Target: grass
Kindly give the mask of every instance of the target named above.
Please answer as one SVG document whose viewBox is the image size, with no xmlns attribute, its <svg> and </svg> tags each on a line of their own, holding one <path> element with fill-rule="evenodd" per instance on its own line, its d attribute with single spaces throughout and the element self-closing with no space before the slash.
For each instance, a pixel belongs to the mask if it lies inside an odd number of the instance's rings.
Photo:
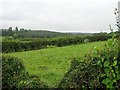
<svg viewBox="0 0 120 90">
<path fill-rule="evenodd" d="M 104 46 L 105 42 L 95 42 L 91 43 L 77 45 L 73 45 L 64 47 L 57 47 L 45 49 L 37 50 L 27 51 L 23 52 L 9 53 L 9 55 L 20 58 L 21 59 L 22 59 L 27 71 L 32 75 L 36 75 L 40 77 L 42 81 L 43 81 L 49 85 L 50 87 L 54 87 L 62 78 L 69 68 L 70 66 L 71 58 L 76 57 L 82 57 L 89 52 L 94 48 L 94 46 L 101 48 Z"/>
<path fill-rule="evenodd" d="M 0 38 L 0 42 L 2 42 L 3 37 L 1 35 Z"/>
</svg>

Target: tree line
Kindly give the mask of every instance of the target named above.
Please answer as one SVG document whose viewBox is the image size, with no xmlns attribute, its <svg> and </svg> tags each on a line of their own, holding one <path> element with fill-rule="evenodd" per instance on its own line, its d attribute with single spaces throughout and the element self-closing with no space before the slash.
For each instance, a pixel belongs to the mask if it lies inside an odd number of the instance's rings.
<svg viewBox="0 0 120 90">
<path fill-rule="evenodd" d="M 2 41 L 2 52 L 7 52 L 5 53 L 10 52 L 22 51 L 35 50 L 45 48 L 47 48 L 48 44 L 49 45 L 60 47 L 69 45 L 73 45 L 78 44 L 90 42 L 100 41 L 104 41 L 112 37 L 110 36 L 112 35 L 105 34 L 107 35 L 101 34 L 100 35 L 96 35 L 84 36 L 79 36 L 63 37 L 50 38 L 46 38 L 40 39 L 41 38 L 33 39 L 28 39 L 28 41 L 24 41 L 24 39 L 21 40 L 23 41 L 17 40 L 19 41 L 11 40 L 6 40 Z"/>
<path fill-rule="evenodd" d="M 24 29 L 25 28 L 18 29 L 18 28 L 17 26 L 14 30 L 12 27 L 7 28 L 9 29 L 1 29 L 2 33 L 2 36 L 12 36 L 14 38 L 48 38 L 62 36 L 68 36 L 73 34 L 67 33 L 53 32 L 52 31 L 42 30 L 38 30 Z"/>
</svg>

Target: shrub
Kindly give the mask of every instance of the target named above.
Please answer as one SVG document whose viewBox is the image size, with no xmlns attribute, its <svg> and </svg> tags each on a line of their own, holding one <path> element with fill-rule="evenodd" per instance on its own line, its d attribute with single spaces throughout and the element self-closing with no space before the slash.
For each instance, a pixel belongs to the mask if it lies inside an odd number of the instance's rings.
<svg viewBox="0 0 120 90">
<path fill-rule="evenodd" d="M 89 41 L 89 39 L 84 39 L 84 43 L 88 43 Z"/>
<path fill-rule="evenodd" d="M 118 39 L 118 47 L 119 45 L 118 50 L 118 58 L 119 60 L 117 61 L 120 61 L 120 36 Z"/>
<path fill-rule="evenodd" d="M 27 74 L 25 71 L 24 65 L 23 65 L 22 61 L 16 58 L 7 56 L 5 55 L 3 55 L 2 58 L 2 81 L 3 87 L 7 88 L 10 87 L 16 87 L 17 82 L 18 82 L 22 79 L 24 78 L 21 76 L 25 75 L 26 76 L 25 74 Z M 23 77 L 25 78 L 27 77 Z"/>
<path fill-rule="evenodd" d="M 94 48 L 94 50 L 89 54 L 84 57 L 82 61 L 78 59 L 75 59 L 72 61 L 70 70 L 65 74 L 63 79 L 62 79 L 58 85 L 59 88 L 91 88 L 120 88 L 120 66 L 119 55 L 120 51 L 118 54 L 118 40 L 116 39 L 109 39 L 106 44 L 104 48 L 101 50 Z"/>
<path fill-rule="evenodd" d="M 30 74 L 26 71 L 24 66 L 21 60 L 17 58 L 11 57 L 6 55 L 2 55 L 2 86 L 3 90 L 5 88 L 13 89 L 11 88 L 24 88 L 22 89 L 27 88 L 27 89 L 34 88 L 43 88 L 48 87 L 47 85 L 42 82 L 41 81 L 37 76 L 33 76 L 35 77 L 28 75 Z"/>
<path fill-rule="evenodd" d="M 29 78 L 25 80 L 20 80 L 22 81 L 18 82 L 17 87 L 20 88 L 33 89 L 47 88 L 49 87 L 45 84 L 43 84 L 45 83 L 41 81 L 39 77 L 35 76 L 29 76 Z"/>
<path fill-rule="evenodd" d="M 62 79 L 58 85 L 58 88 L 77 88 L 81 89 L 85 87 L 87 88 L 91 88 L 95 87 L 94 88 L 98 87 L 98 88 L 102 87 L 106 87 L 104 85 L 100 84 L 98 77 L 97 79 L 98 72 L 101 72 L 99 71 L 101 70 L 97 69 L 97 65 L 95 66 L 92 65 L 91 60 L 89 61 L 86 60 L 88 60 L 90 59 L 90 56 L 87 56 L 83 59 L 87 62 L 83 61 L 83 62 L 78 61 L 78 59 L 75 59 L 72 61 L 70 70 L 65 74 L 63 79 Z M 77 62 L 79 63 L 76 63 Z"/>
<path fill-rule="evenodd" d="M 47 38 L 40 39 L 36 38 L 37 39 L 30 39 L 28 42 L 28 39 L 25 39 L 27 41 L 24 41 L 24 39 L 22 41 L 18 40 L 19 41 L 11 40 L 3 41 L 2 44 L 2 50 L 4 53 L 11 52 L 23 51 L 32 50 L 47 48 L 47 45 L 51 45 L 60 47 L 74 44 L 86 43 L 87 42 L 103 41 L 108 40 L 106 39 L 110 38 L 110 35 L 101 35 L 97 34 L 99 35 L 87 36 L 77 36 L 65 37 L 49 38 L 45 39 Z"/>
</svg>

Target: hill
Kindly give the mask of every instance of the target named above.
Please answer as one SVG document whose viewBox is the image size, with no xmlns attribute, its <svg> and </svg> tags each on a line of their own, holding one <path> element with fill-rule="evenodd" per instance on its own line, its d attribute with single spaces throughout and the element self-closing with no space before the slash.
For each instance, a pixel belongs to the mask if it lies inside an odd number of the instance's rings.
<svg viewBox="0 0 120 90">
<path fill-rule="evenodd" d="M 25 30 L 23 29 L 18 31 L 12 30 L 2 29 L 2 36 L 12 36 L 18 38 L 47 38 L 56 37 L 60 36 L 58 37 L 63 36 L 68 36 L 72 34 L 68 33 L 63 33 L 50 31 L 40 30 Z"/>
</svg>

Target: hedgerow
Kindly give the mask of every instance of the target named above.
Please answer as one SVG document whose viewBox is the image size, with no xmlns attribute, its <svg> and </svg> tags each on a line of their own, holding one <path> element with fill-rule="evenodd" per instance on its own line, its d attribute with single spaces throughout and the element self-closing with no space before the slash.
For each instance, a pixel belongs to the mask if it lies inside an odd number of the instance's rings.
<svg viewBox="0 0 120 90">
<path fill-rule="evenodd" d="M 7 40 L 2 42 L 2 52 L 6 53 L 9 52 L 24 51 L 30 50 L 34 50 L 38 49 L 47 48 L 48 45 L 51 45 L 59 47 L 70 45 L 75 44 L 80 44 L 85 42 L 85 40 L 89 40 L 89 42 L 102 41 L 104 41 L 111 37 L 111 35 L 101 35 L 103 34 L 99 35 L 87 36 L 82 36 L 66 37 L 53 38 L 49 38 L 45 39 L 47 38 L 41 39 L 32 39 L 29 41 L 24 41 L 23 39 L 23 41 Z"/>
</svg>

